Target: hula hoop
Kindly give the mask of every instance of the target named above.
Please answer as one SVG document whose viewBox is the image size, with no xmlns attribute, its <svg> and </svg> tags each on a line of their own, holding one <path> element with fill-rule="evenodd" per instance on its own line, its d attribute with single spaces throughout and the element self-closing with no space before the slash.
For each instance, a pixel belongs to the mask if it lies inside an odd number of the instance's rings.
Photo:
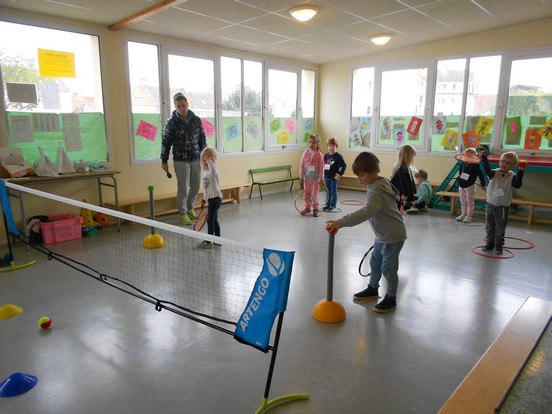
<svg viewBox="0 0 552 414">
<path fill-rule="evenodd" d="M 372 251 L 374 246 L 372 245 L 365 253 L 362 258 L 359 264 L 358 270 L 359 274 L 363 277 L 367 277 L 371 275 L 371 272 L 366 273 L 368 274 L 363 274 L 362 271 L 362 267 L 367 257 Z"/>
<path fill-rule="evenodd" d="M 355 200 L 351 199 L 349 200 L 342 200 L 340 203 L 340 204 L 353 206 L 358 205 L 362 205 L 366 204 L 364 202 L 360 200 Z"/>
<path fill-rule="evenodd" d="M 514 257 L 515 256 L 513 252 L 512 252 L 507 248 L 503 248 L 503 252 L 507 252 L 511 255 L 507 256 L 501 255 L 491 255 L 479 252 L 477 249 L 480 249 L 485 246 L 482 245 L 480 246 L 475 246 L 471 251 L 475 254 L 484 257 L 495 259 L 510 259 Z"/>
</svg>

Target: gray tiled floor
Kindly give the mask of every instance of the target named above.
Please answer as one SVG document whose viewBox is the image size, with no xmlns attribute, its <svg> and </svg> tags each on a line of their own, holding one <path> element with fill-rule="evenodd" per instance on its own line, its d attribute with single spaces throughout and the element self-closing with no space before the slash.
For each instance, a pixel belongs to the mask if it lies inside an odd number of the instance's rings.
<svg viewBox="0 0 552 414">
<path fill-rule="evenodd" d="M 511 221 L 506 235 L 535 243 L 535 249 L 514 251 L 514 259 L 491 259 L 475 255 L 470 249 L 482 243 L 484 231 L 482 223 L 458 224 L 442 210 L 405 218 L 409 237 L 401 256 L 399 296 L 397 310 L 383 316 L 372 312 L 373 303 L 358 305 L 351 301 L 352 294 L 365 287 L 366 280 L 357 275 L 358 262 L 374 238 L 368 224 L 340 231 L 336 238 L 334 278 L 334 298 L 345 306 L 347 321 L 337 325 L 319 323 L 311 317 L 312 306 L 326 295 L 327 236 L 323 225 L 329 214 L 316 218 L 298 216 L 292 204 L 294 194 L 284 192 L 221 207 L 220 217 L 223 236 L 256 246 L 296 251 L 294 273 L 270 398 L 289 393 L 308 393 L 311 399 L 274 408 L 273 413 L 435 413 L 489 346 L 529 295 L 552 301 L 552 282 L 549 267 L 550 226 L 532 226 Z M 17 257 L 21 262 L 32 255 L 39 263 L 26 269 L 0 274 L 0 304 L 13 303 L 26 308 L 17 318 L 0 320 L 0 380 L 17 371 L 38 376 L 39 385 L 24 395 L 0 400 L 0 411 L 12 414 L 64 413 L 252 413 L 260 406 L 270 357 L 235 341 L 228 336 L 168 312 L 156 312 L 153 306 L 104 285 L 35 252 L 20 252 Z M 50 314 L 55 324 L 50 331 L 38 331 L 36 321 L 42 314 Z M 341 199 L 363 200 L 362 192 L 340 191 Z M 359 207 L 341 205 L 344 214 Z M 523 246 L 522 241 L 508 240 L 509 246 Z M 176 216 L 162 218 L 176 223 Z"/>
</svg>

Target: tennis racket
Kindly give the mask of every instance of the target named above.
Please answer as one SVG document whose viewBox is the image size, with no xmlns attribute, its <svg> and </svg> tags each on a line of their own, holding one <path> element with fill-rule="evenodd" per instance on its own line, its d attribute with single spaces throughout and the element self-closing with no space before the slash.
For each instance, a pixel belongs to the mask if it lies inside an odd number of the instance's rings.
<svg viewBox="0 0 552 414">
<path fill-rule="evenodd" d="M 303 188 L 302 188 L 296 196 L 294 201 L 294 205 L 296 210 L 301 213 L 304 210 L 305 206 L 305 194 L 306 194 Z"/>
<path fill-rule="evenodd" d="M 201 231 L 205 223 L 207 216 L 207 214 L 204 208 L 204 204 L 202 203 L 200 211 L 198 214 L 196 222 L 194 224 L 194 231 Z"/>
<path fill-rule="evenodd" d="M 370 264 L 371 253 L 373 249 L 372 245 L 366 252 L 360 262 L 358 270 L 359 274 L 363 277 L 367 277 L 371 275 L 369 263 Z"/>
</svg>

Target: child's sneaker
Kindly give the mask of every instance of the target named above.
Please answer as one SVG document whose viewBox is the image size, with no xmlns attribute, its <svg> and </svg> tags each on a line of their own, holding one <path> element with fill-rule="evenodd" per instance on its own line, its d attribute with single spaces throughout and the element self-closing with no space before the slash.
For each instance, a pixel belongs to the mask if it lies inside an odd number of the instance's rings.
<svg viewBox="0 0 552 414">
<path fill-rule="evenodd" d="M 319 217 L 319 211 L 317 210 L 313 210 L 313 217 Z"/>
<path fill-rule="evenodd" d="M 210 249 L 214 248 L 214 243 L 210 241 L 205 240 L 200 243 L 199 243 L 197 247 L 203 249 Z"/>
<path fill-rule="evenodd" d="M 191 219 L 190 218 L 187 214 L 185 214 L 180 217 L 181 224 L 182 223 L 184 225 L 191 225 L 192 223 Z"/>
<path fill-rule="evenodd" d="M 187 212 L 187 216 L 192 220 L 196 220 L 197 218 L 197 216 L 194 210 L 190 210 Z"/>
<path fill-rule="evenodd" d="M 325 205 L 322 207 L 322 211 L 328 211 L 329 208 L 332 208 L 327 205 Z"/>
<path fill-rule="evenodd" d="M 417 209 L 419 210 L 419 212 L 425 213 L 429 212 L 429 209 L 426 207 L 421 208 Z"/>
<path fill-rule="evenodd" d="M 336 208 L 332 206 L 330 206 L 324 211 L 331 212 L 335 212 Z"/>
<path fill-rule="evenodd" d="M 502 255 L 503 253 L 503 248 L 502 244 L 496 244 L 494 249 L 494 253 L 498 255 Z"/>
<path fill-rule="evenodd" d="M 462 223 L 471 223 L 472 221 L 472 217 L 468 216 L 466 216 L 462 221 Z"/>
<path fill-rule="evenodd" d="M 354 294 L 353 299 L 354 300 L 358 302 L 363 302 L 368 301 L 379 298 L 378 289 L 373 288 L 370 284 L 365 290 L 358 292 Z"/>
<path fill-rule="evenodd" d="M 406 213 L 409 214 L 417 214 L 419 211 L 419 209 L 415 207 L 411 207 L 410 209 L 406 210 Z"/>
<path fill-rule="evenodd" d="M 373 311 L 379 313 L 385 313 L 394 310 L 396 307 L 396 297 L 386 295 L 384 299 L 373 308 Z"/>
<path fill-rule="evenodd" d="M 460 221 L 459 222 L 463 221 L 466 217 L 466 216 L 462 214 L 456 217 L 456 221 Z"/>
<path fill-rule="evenodd" d="M 310 213 L 311 211 L 311 209 L 309 208 L 305 208 L 304 210 L 299 213 L 302 215 L 306 215 Z"/>
<path fill-rule="evenodd" d="M 494 242 L 488 242 L 483 246 L 482 250 L 485 251 L 491 251 L 493 250 L 495 246 Z"/>
</svg>

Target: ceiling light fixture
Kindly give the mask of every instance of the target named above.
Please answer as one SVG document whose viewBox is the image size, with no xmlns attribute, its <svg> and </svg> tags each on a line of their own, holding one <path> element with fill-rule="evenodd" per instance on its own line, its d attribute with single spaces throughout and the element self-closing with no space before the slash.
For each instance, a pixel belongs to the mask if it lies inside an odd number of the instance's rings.
<svg viewBox="0 0 552 414">
<path fill-rule="evenodd" d="M 379 46 L 384 45 L 389 42 L 392 36 L 389 34 L 378 34 L 380 35 L 371 36 L 370 39 L 372 42 L 373 43 Z"/>
<path fill-rule="evenodd" d="M 318 11 L 319 10 L 315 7 L 311 6 L 300 6 L 292 8 L 289 12 L 295 19 L 303 22 L 308 21 L 314 17 Z"/>
</svg>

